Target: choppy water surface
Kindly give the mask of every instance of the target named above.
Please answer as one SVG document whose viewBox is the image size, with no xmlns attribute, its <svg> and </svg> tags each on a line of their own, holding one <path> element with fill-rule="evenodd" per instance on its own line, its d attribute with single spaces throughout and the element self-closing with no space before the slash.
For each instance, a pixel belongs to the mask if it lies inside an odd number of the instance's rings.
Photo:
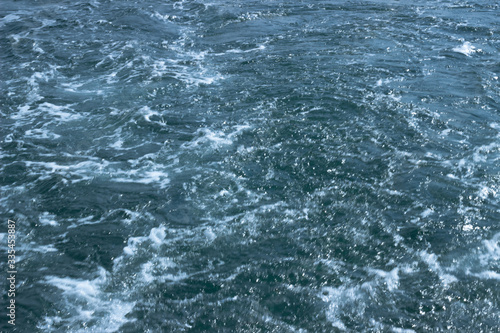
<svg viewBox="0 0 500 333">
<path fill-rule="evenodd" d="M 19 1 L 5 0 L 0 8 L 0 159 L 2 271 L 6 271 L 7 219 L 17 220 L 18 241 L 17 330 L 21 332 L 391 332 L 494 332 L 500 325 L 500 110 L 500 6 L 493 1 L 252 1 Z M 2 305 L 7 298 L 5 282 L 2 278 Z M 10 330 L 2 313 L 2 331 Z"/>
</svg>

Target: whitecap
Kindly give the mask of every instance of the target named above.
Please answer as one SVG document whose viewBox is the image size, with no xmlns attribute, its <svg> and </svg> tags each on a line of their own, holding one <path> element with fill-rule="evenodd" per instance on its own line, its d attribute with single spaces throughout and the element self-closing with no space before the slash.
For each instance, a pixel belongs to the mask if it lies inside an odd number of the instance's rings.
<svg viewBox="0 0 500 333">
<path fill-rule="evenodd" d="M 470 56 L 475 53 L 483 51 L 480 49 L 478 49 L 469 42 L 464 42 L 462 45 L 454 48 L 453 47 L 453 51 L 463 54 L 467 56 Z"/>
<path fill-rule="evenodd" d="M 166 188 L 170 182 L 170 180 L 168 177 L 168 173 L 158 170 L 151 170 L 136 169 L 128 171 L 117 170 L 117 173 L 124 173 L 127 177 L 116 177 L 112 178 L 112 181 L 126 183 L 154 184 L 158 186 L 162 189 Z"/>
</svg>

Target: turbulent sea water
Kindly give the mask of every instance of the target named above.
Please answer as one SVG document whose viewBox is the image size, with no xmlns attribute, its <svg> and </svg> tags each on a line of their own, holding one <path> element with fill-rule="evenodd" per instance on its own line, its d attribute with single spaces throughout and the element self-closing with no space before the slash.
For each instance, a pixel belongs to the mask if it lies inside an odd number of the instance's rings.
<svg viewBox="0 0 500 333">
<path fill-rule="evenodd" d="M 177 1 L 2 1 L 0 12 L 0 168 L 1 332 L 498 332 L 500 324 L 500 6 L 494 1 L 479 0 L 405 1 L 247 0 Z M 7 323 L 7 219 L 16 220 L 16 327 Z"/>
</svg>

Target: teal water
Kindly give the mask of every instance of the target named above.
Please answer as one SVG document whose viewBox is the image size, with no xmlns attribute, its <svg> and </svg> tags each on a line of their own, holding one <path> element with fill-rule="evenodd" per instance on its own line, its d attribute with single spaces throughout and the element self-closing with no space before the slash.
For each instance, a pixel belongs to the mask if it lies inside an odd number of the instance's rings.
<svg viewBox="0 0 500 333">
<path fill-rule="evenodd" d="M 5 1 L 0 7 L 0 165 L 1 271 L 7 272 L 7 219 L 16 220 L 17 271 L 16 326 L 10 326 L 1 310 L 1 332 L 494 332 L 500 327 L 500 202 L 500 37 L 499 5 L 491 1 L 210 1 Z M 2 308 L 8 301 L 6 280 L 1 278 Z"/>
</svg>

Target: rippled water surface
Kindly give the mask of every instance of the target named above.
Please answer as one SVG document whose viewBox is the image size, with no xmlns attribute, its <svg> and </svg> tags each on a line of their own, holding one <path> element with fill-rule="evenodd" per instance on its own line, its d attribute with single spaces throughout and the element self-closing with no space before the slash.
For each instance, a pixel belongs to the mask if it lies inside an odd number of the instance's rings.
<svg viewBox="0 0 500 333">
<path fill-rule="evenodd" d="M 2 271 L 7 271 L 7 219 L 17 221 L 17 308 L 15 332 L 493 332 L 500 326 L 500 19 L 500 7 L 495 1 L 290 1 L 79 1 L 3 1 L 0 10 L 0 200 Z M 2 309 L 1 332 L 13 331 Z M 7 304 L 7 284 L 2 277 L 2 304 Z"/>
</svg>

